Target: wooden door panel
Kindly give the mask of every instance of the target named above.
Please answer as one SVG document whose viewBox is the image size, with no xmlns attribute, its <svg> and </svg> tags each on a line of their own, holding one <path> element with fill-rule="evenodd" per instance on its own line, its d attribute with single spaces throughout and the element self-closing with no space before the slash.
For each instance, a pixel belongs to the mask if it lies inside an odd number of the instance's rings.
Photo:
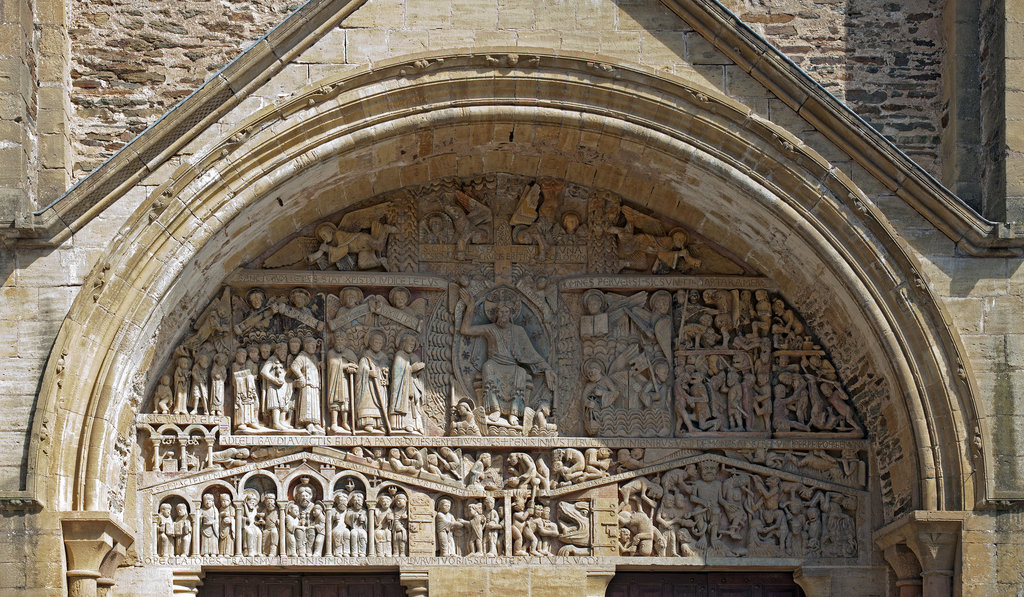
<svg viewBox="0 0 1024 597">
<path fill-rule="evenodd" d="M 199 597 L 404 597 L 404 591 L 395 574 L 367 575 L 310 574 L 289 574 L 285 575 L 263 574 L 242 575 L 236 574 L 226 574 L 213 572 L 208 574 L 199 592 Z"/>
</svg>

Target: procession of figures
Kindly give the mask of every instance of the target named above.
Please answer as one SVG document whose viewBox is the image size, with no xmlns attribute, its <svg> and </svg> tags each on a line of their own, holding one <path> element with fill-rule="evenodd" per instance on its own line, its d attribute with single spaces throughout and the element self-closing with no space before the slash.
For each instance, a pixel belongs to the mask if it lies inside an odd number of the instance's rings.
<svg viewBox="0 0 1024 597">
<path fill-rule="evenodd" d="M 373 453 L 357 448 L 334 455 L 325 471 L 342 470 L 333 481 L 317 473 L 291 474 L 303 459 L 249 476 L 224 470 L 223 478 L 208 484 L 190 499 L 173 490 L 160 500 L 155 512 L 155 554 L 160 557 L 197 556 L 292 557 L 403 557 L 414 554 L 453 557 L 577 556 L 601 555 L 631 557 L 803 557 L 848 558 L 858 556 L 858 500 L 865 483 L 855 454 L 822 452 L 813 462 L 810 454 L 784 462 L 763 454 L 650 457 L 643 449 L 565 448 L 500 453 L 406 447 Z M 274 475 L 291 480 L 289 490 L 280 495 Z M 778 465 L 779 469 L 766 469 L 764 462 Z"/>
<path fill-rule="evenodd" d="M 271 558 L 474 557 L 852 558 L 864 555 L 858 515 L 866 489 L 865 426 L 853 408 L 858 398 L 822 341 L 770 281 L 696 232 L 624 203 L 615 195 L 556 180 L 498 174 L 471 179 L 447 179 L 388 194 L 298 231 L 231 275 L 196 317 L 167 328 L 167 354 L 146 381 L 150 395 L 137 419 L 141 493 L 152 518 L 151 558 Z"/>
</svg>

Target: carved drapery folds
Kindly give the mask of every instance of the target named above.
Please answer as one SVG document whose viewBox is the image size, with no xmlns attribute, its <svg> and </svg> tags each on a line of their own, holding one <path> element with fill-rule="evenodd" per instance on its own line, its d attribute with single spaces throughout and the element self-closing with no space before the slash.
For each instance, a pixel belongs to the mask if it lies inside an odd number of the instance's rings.
<svg viewBox="0 0 1024 597">
<path fill-rule="evenodd" d="M 259 563 L 324 558 L 345 562 L 368 558 L 526 558 L 530 557 L 864 559 L 865 441 L 848 389 L 821 342 L 771 283 L 703 237 L 601 192 L 553 180 L 494 175 L 471 180 L 449 179 L 391 194 L 304 229 L 230 277 L 152 377 L 148 409 L 136 419 L 144 465 L 140 485 L 153 519 L 146 522 L 145 558 L 177 565 Z"/>
</svg>

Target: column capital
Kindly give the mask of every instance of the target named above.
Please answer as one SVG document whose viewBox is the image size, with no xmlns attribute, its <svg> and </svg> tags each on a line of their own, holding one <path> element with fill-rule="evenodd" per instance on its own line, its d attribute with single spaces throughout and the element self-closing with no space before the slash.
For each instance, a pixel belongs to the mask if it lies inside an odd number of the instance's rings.
<svg viewBox="0 0 1024 597">
<path fill-rule="evenodd" d="M 172 594 L 176 597 L 189 597 L 197 595 L 199 587 L 202 586 L 205 576 L 205 572 L 199 567 L 194 569 L 177 569 L 172 572 Z"/>
<path fill-rule="evenodd" d="M 427 597 L 429 594 L 429 568 L 424 567 L 422 568 L 401 566 L 399 570 L 399 582 L 405 589 L 407 597 Z"/>
<path fill-rule="evenodd" d="M 127 549 L 134 541 L 134 532 L 120 522 L 113 519 L 107 512 L 90 511 L 67 512 L 61 516 L 62 531 L 67 557 L 68 574 L 76 570 L 90 571 L 100 577 L 100 568 L 113 552 L 119 552 L 123 555 Z"/>
<path fill-rule="evenodd" d="M 111 518 L 108 512 L 89 511 L 65 512 L 61 517 L 61 525 L 67 560 L 67 574 L 70 593 L 86 597 L 94 597 L 102 584 L 104 592 L 108 592 L 113 583 L 109 581 L 118 565 L 124 560 L 127 549 L 134 541 L 134 533 L 120 522 Z"/>
</svg>

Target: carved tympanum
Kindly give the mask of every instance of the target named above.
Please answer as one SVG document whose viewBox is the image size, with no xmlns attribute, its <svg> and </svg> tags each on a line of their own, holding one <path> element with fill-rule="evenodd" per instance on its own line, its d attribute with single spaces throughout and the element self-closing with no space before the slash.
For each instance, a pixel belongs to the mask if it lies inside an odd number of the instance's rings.
<svg viewBox="0 0 1024 597">
<path fill-rule="evenodd" d="M 681 222 L 669 222 L 608 194 L 557 180 L 496 175 L 470 180 L 446 179 L 363 203 L 300 231 L 230 277 L 151 376 L 151 397 L 137 422 L 144 468 L 139 477 L 140 498 L 152 516 L 142 557 L 172 565 L 355 564 L 374 558 L 615 558 L 864 558 L 865 432 L 839 370 L 805 321 L 766 280 Z"/>
</svg>

